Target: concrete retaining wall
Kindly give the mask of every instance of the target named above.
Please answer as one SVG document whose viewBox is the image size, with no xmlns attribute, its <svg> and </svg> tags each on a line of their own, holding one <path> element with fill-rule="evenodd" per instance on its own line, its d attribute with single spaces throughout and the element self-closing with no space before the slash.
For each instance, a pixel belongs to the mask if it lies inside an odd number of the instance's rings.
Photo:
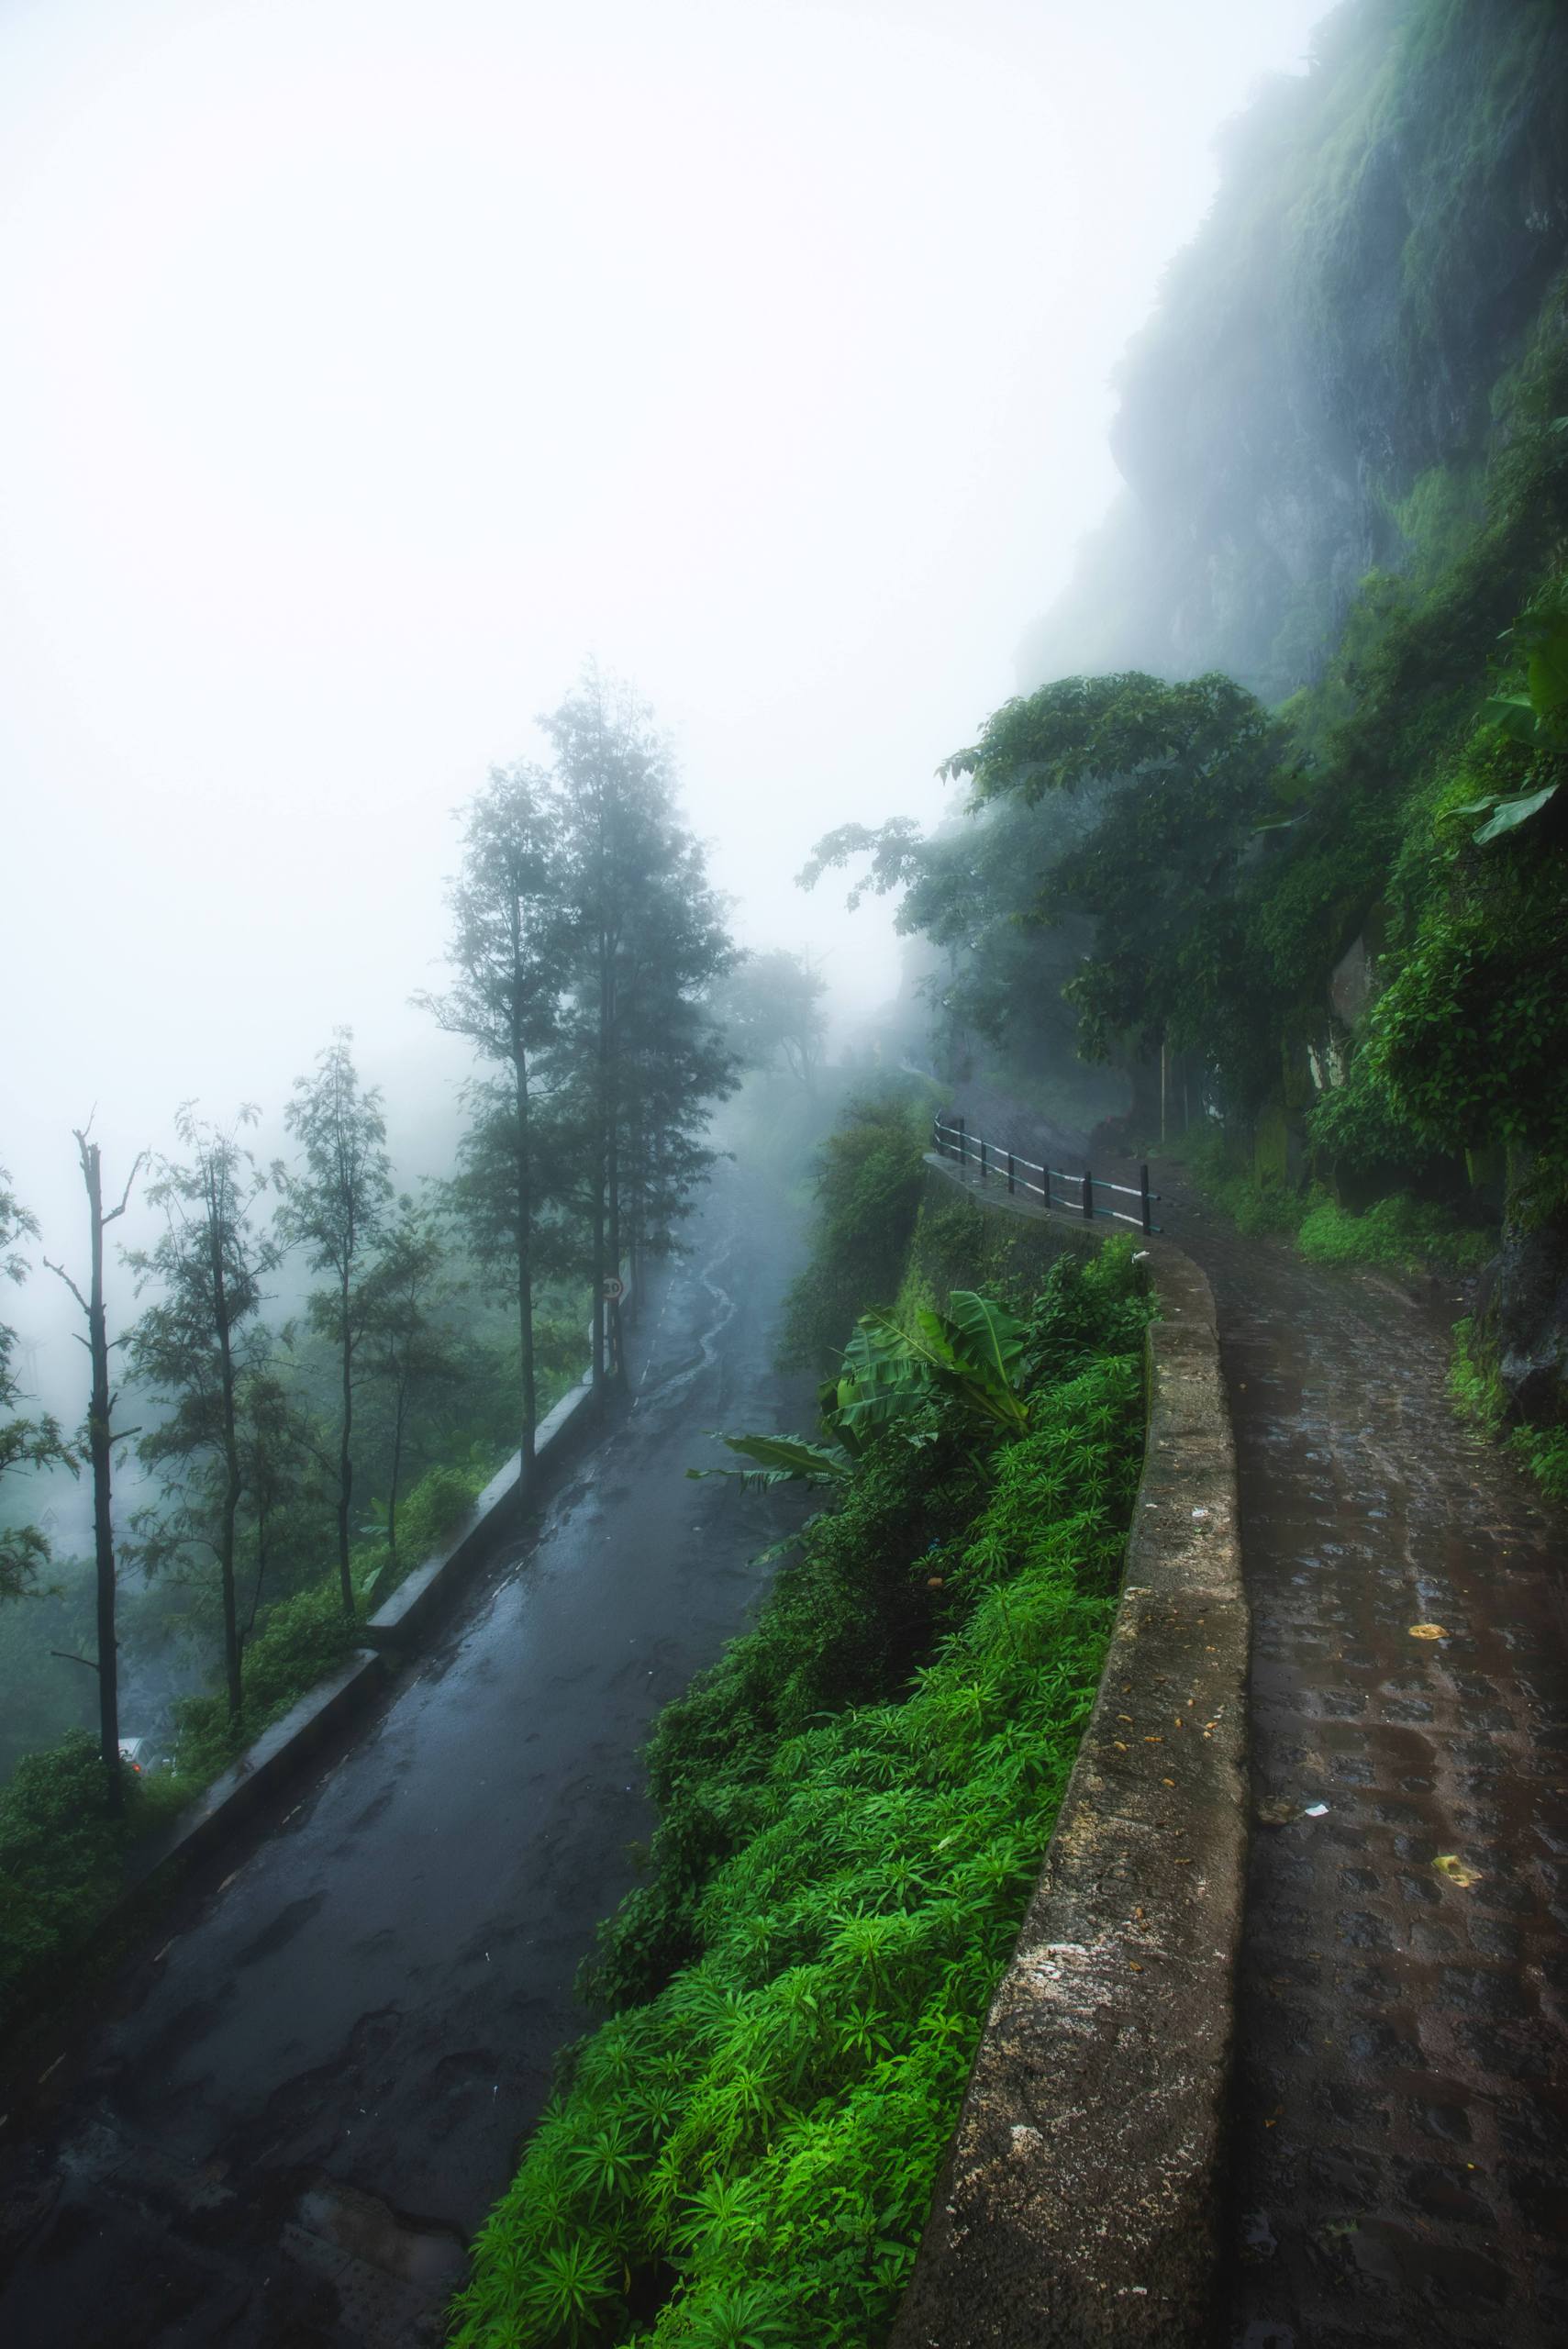
<svg viewBox="0 0 1568 2349">
<path fill-rule="evenodd" d="M 1168 1240 L 1145 1243 L 1163 1314 L 1148 1333 L 1149 1416 L 1145 1468 L 1129 1533 L 1124 1585 L 1102 1684 L 1014 1955 L 996 1993 L 890 2349 L 1194 2349 L 1209 2337 L 1247 1833 L 1246 1704 L 1249 1623 L 1241 1580 L 1234 1449 L 1219 1364 L 1213 1296 L 1201 1270 Z M 934 1155 L 932 1174 L 997 1210 L 1051 1221 L 1040 1209 L 964 1179 Z M 1063 1245 L 1082 1245 L 1082 1231 L 1061 1219 Z"/>
</svg>

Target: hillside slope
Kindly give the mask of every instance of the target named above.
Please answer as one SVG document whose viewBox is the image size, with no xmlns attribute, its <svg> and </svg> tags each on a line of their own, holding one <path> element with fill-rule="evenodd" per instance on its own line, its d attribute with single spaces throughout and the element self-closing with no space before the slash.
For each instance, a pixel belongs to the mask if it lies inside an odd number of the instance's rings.
<svg viewBox="0 0 1568 2349">
<path fill-rule="evenodd" d="M 1368 571 L 1429 572 L 1460 548 L 1485 511 L 1484 468 L 1507 430 L 1506 379 L 1540 329 L 1568 238 L 1568 14 L 1552 0 L 1353 0 L 1319 28 L 1310 73 L 1272 83 L 1223 137 L 1223 186 L 1204 231 L 1171 267 L 1157 314 L 1123 362 L 1113 449 L 1129 485 L 1119 506 L 1085 549 L 1072 587 L 1019 652 L 1024 687 L 1078 670 L 1137 667 L 1169 676 L 1221 668 L 1271 702 L 1318 678 Z"/>
</svg>

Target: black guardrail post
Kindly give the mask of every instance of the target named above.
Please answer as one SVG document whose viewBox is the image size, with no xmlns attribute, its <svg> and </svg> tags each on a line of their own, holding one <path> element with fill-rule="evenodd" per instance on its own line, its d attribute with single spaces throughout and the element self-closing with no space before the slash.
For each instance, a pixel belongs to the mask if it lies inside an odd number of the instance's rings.
<svg viewBox="0 0 1568 2349">
<path fill-rule="evenodd" d="M 1143 1163 L 1140 1167 L 1140 1196 L 1142 1230 L 1147 1236 L 1152 1232 L 1149 1165 Z"/>
<path fill-rule="evenodd" d="M 956 1120 L 958 1136 L 957 1153 L 960 1160 L 961 1169 L 966 1169 L 967 1160 L 967 1145 L 966 1124 L 964 1117 L 961 1115 Z"/>
<path fill-rule="evenodd" d="M 1093 1194 L 1093 1174 L 1085 1167 L 1083 1177 L 1083 1213 L 1084 1220 L 1092 1220 L 1094 1215 Z"/>
<path fill-rule="evenodd" d="M 983 1137 L 979 1146 L 979 1171 L 981 1183 L 985 1183 L 988 1179 L 988 1145 Z"/>
<path fill-rule="evenodd" d="M 1013 1152 L 1009 1150 L 1006 1154 L 1006 1174 L 1007 1190 L 1010 1196 L 1015 1193 L 1015 1163 Z"/>
</svg>

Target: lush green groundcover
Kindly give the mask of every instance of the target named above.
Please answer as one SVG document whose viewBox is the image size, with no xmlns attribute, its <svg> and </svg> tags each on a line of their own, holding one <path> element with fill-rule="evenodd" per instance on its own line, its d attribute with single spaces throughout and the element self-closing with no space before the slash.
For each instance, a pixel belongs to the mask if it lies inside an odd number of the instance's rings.
<svg viewBox="0 0 1568 2349">
<path fill-rule="evenodd" d="M 1449 1387 L 1456 1408 L 1495 1439 L 1503 1442 L 1552 1500 L 1568 1504 L 1568 1426 L 1508 1425 L 1507 1419 L 1507 1400 L 1495 1361 L 1477 1352 L 1474 1321 L 1468 1316 L 1454 1325 L 1455 1350 Z"/>
<path fill-rule="evenodd" d="M 1436 1270 L 1467 1273 L 1476 1272 L 1496 1250 L 1496 1230 L 1466 1223 L 1449 1208 L 1400 1191 L 1377 1200 L 1360 1213 L 1342 1207 L 1320 1186 L 1305 1192 L 1276 1183 L 1268 1183 L 1228 1161 L 1220 1136 L 1201 1134 L 1178 1147 L 1166 1146 L 1166 1155 L 1179 1157 L 1197 1186 L 1247 1234 L 1272 1233 L 1294 1238 L 1304 1255 L 1316 1263 L 1378 1265 L 1411 1273 Z"/>
<path fill-rule="evenodd" d="M 1129 1243 L 1114 1242 L 1086 1265 L 1066 1257 L 1052 1266 L 1029 1325 L 1029 1431 L 987 1451 L 955 1409 L 938 1401 L 876 1441 L 839 1508 L 812 1520 L 754 1628 L 661 1718 L 651 1748 L 651 1779 L 662 1816 L 643 1882 L 606 1929 L 587 1987 L 617 2010 L 582 2044 L 476 2248 L 474 2273 L 453 2314 L 462 2349 L 636 2343 L 643 2349 L 825 2349 L 881 2341 L 905 2283 L 987 2008 L 1037 1875 L 1103 1664 L 1142 1442 L 1141 1302 Z"/>
</svg>

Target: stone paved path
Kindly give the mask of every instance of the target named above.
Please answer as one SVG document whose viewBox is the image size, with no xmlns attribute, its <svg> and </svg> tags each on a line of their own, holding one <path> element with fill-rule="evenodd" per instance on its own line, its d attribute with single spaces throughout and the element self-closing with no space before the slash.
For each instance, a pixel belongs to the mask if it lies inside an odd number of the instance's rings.
<svg viewBox="0 0 1568 2349">
<path fill-rule="evenodd" d="M 1213 1280 L 1239 1448 L 1243 1550 L 1253 1615 L 1252 1705 L 1254 1826 L 1241 1972 L 1229 2349 L 1560 2348 L 1568 2332 L 1568 1644 L 1562 1525 L 1503 1454 L 1456 1425 L 1444 1394 L 1454 1297 L 1413 1307 L 1391 1283 L 1305 1264 L 1284 1243 L 1246 1240 L 1186 1207 L 1178 1234 Z M 1463 1887 L 1436 1865 L 1448 1857 L 1475 1877 Z M 1416 1623 L 1442 1626 L 1442 1640 L 1412 1639 Z"/>
<path fill-rule="evenodd" d="M 1226 2349 L 1563 2349 L 1568 2341 L 1568 1529 L 1508 1457 L 1456 1422 L 1446 1396 L 1455 1291 L 1416 1304 L 1379 1276 L 1308 1265 L 1284 1242 L 1246 1238 L 1181 1192 L 1176 1169 L 1163 1169 L 1170 1235 L 1199 1259 L 1213 1283 L 1238 1447 L 1244 1564 L 1253 1616 L 1251 1710 L 1254 1823 L 1240 1978 Z M 971 1087 L 961 1102 L 973 1132 L 1071 1168 L 1083 1160 L 1003 1099 Z M 1442 1640 L 1412 1639 L 1416 1623 L 1440 1625 Z M 1474 1877 L 1464 1886 L 1436 1865 L 1446 1859 Z"/>
</svg>

